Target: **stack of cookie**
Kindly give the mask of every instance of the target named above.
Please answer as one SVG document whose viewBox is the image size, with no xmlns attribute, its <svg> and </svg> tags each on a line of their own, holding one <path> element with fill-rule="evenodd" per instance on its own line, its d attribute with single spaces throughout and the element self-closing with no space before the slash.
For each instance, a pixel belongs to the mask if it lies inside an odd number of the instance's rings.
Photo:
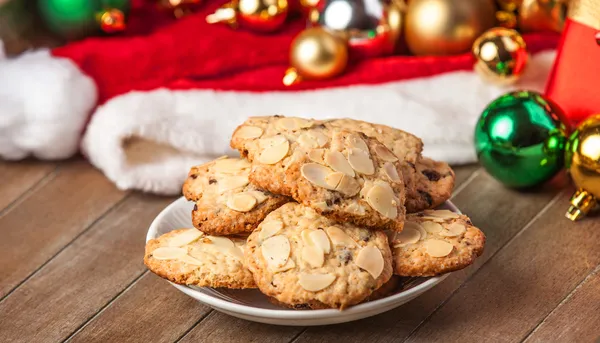
<svg viewBox="0 0 600 343">
<path fill-rule="evenodd" d="M 395 290 L 398 276 L 433 276 L 464 268 L 483 252 L 485 236 L 467 217 L 447 210 L 433 210 L 451 196 L 455 175 L 448 165 L 421 156 L 422 144 L 420 139 L 406 132 L 385 126 L 347 119 L 315 120 L 277 116 L 251 118 L 236 129 L 231 140 L 231 147 L 240 151 L 241 158 L 224 157 L 192 169 L 183 187 L 184 196 L 195 203 L 192 213 L 193 229 L 176 230 L 148 242 L 144 261 L 151 271 L 173 282 L 204 287 L 256 288 L 282 306 L 306 309 L 341 308 L 386 295 Z"/>
</svg>

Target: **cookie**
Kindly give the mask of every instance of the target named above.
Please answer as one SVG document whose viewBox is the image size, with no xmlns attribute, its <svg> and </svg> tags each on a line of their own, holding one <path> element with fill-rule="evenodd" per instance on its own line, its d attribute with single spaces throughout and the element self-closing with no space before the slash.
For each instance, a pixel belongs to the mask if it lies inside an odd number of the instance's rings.
<svg viewBox="0 0 600 343">
<path fill-rule="evenodd" d="M 457 214 L 447 210 L 428 210 L 421 213 L 408 215 L 403 232 L 393 233 L 392 246 L 394 258 L 394 273 L 401 276 L 432 276 L 446 273 L 464 268 L 473 263 L 475 259 L 483 253 L 485 242 L 485 234 L 473 225 L 467 216 Z"/>
<path fill-rule="evenodd" d="M 386 234 L 382 231 L 373 231 L 355 226 L 349 223 L 339 223 L 320 215 L 311 208 L 295 203 L 289 203 L 270 213 L 260 225 L 248 238 L 245 254 L 247 266 L 253 274 L 256 283 L 261 292 L 288 306 L 296 308 L 343 308 L 363 301 L 390 279 L 392 272 L 391 253 Z"/>
<path fill-rule="evenodd" d="M 433 159 L 423 157 L 416 163 L 415 187 L 407 187 L 406 191 L 407 193 L 405 206 L 408 213 L 414 213 L 439 206 L 451 197 L 454 186 L 455 179 L 455 175 L 448 163 L 431 160 Z"/>
<path fill-rule="evenodd" d="M 213 235 L 224 235 L 248 233 L 255 229 L 268 213 L 292 200 L 280 195 L 276 195 L 250 184 L 248 179 L 251 165 L 246 159 L 230 158 L 225 157 L 200 166 L 196 166 L 191 169 L 183 187 L 183 194 L 187 199 L 196 203 L 192 212 L 192 221 L 194 226 L 205 233 Z"/>
<path fill-rule="evenodd" d="M 326 128 L 307 121 L 301 121 L 304 128 L 289 131 L 282 125 L 276 123 L 265 126 L 264 130 L 256 126 L 241 126 L 234 134 L 233 141 L 235 146 L 242 146 L 241 151 L 254 163 L 250 177 L 251 182 L 274 193 L 289 196 L 322 214 L 338 221 L 349 221 L 358 225 L 372 228 L 401 230 L 405 212 L 405 195 L 402 171 L 399 159 L 381 143 L 359 132 Z M 291 118 L 274 118 L 280 120 L 286 120 Z M 270 137 L 269 132 L 275 132 Z"/>
<path fill-rule="evenodd" d="M 146 244 L 144 262 L 149 270 L 161 277 L 178 284 L 217 288 L 220 287 L 241 289 L 246 288 L 256 288 L 252 273 L 245 267 L 243 251 L 246 243 L 245 237 L 220 237 L 206 235 L 196 229 L 181 229 L 172 231 L 150 241 Z"/>
</svg>

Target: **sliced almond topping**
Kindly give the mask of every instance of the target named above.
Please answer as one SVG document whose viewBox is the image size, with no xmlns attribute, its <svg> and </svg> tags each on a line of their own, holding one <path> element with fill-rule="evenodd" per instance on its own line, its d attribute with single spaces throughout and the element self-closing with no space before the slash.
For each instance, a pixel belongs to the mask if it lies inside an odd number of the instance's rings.
<svg viewBox="0 0 600 343">
<path fill-rule="evenodd" d="M 311 120 L 309 120 L 301 118 L 294 118 L 295 123 L 296 121 L 296 126 L 300 128 L 308 128 L 312 127 L 314 122 Z"/>
<path fill-rule="evenodd" d="M 301 146 L 308 149 L 309 148 L 318 148 L 319 146 L 318 142 L 317 141 L 313 136 L 308 133 L 304 133 L 298 137 L 297 141 L 300 145 Z"/>
<path fill-rule="evenodd" d="M 287 259 L 289 260 L 283 266 L 276 268 L 272 269 L 272 270 L 274 273 L 287 271 L 288 270 L 295 268 L 296 266 L 295 262 L 291 259 Z"/>
<path fill-rule="evenodd" d="M 360 196 L 365 199 L 367 195 L 370 190 L 374 185 L 374 183 L 373 182 L 369 180 L 365 180 L 365 181 L 362 188 L 360 192 Z"/>
<path fill-rule="evenodd" d="M 421 224 L 428 233 L 434 234 L 439 232 L 443 230 L 443 227 L 438 223 L 431 221 L 424 221 L 426 222 L 422 222 Z"/>
<path fill-rule="evenodd" d="M 358 244 L 354 240 L 341 229 L 335 226 L 331 226 L 325 229 L 327 234 L 331 240 L 331 241 L 334 246 L 339 246 L 354 247 Z"/>
<path fill-rule="evenodd" d="M 316 268 L 323 266 L 324 262 L 324 254 L 322 250 L 318 247 L 314 246 L 306 246 L 302 248 L 301 255 L 302 259 L 308 263 L 311 267 Z"/>
<path fill-rule="evenodd" d="M 202 232 L 196 229 L 189 229 L 180 233 L 175 236 L 170 238 L 167 243 L 167 246 L 172 247 L 181 247 L 191 243 L 197 240 L 204 235 Z"/>
<path fill-rule="evenodd" d="M 330 168 L 314 163 L 306 163 L 301 168 L 301 175 L 310 182 L 315 185 L 331 190 L 335 190 L 335 187 L 331 187 L 326 181 L 326 177 L 333 172 Z"/>
<path fill-rule="evenodd" d="M 400 247 L 416 243 L 421 239 L 421 234 L 419 230 L 409 227 L 405 227 L 401 232 L 397 233 L 395 238 L 394 247 Z"/>
<path fill-rule="evenodd" d="M 375 172 L 374 166 L 369 154 L 368 150 L 366 151 L 355 148 L 352 148 L 348 154 L 348 162 L 356 172 L 367 175 L 371 175 Z"/>
<path fill-rule="evenodd" d="M 398 159 L 395 154 L 392 153 L 388 148 L 383 145 L 378 145 L 375 147 L 375 151 L 378 156 L 385 161 L 392 162 L 398 161 Z"/>
<path fill-rule="evenodd" d="M 365 207 L 357 203 L 350 203 L 346 208 L 347 211 L 358 215 L 363 215 L 367 212 L 366 211 Z"/>
<path fill-rule="evenodd" d="M 258 235 L 259 239 L 262 241 L 276 234 L 283 228 L 283 224 L 281 221 L 277 220 L 271 220 L 267 221 L 263 221 L 260 226 L 261 230 Z"/>
<path fill-rule="evenodd" d="M 256 199 L 258 204 L 260 204 L 267 200 L 267 195 L 263 192 L 255 190 L 250 191 L 245 192 L 251 195 Z"/>
<path fill-rule="evenodd" d="M 466 227 L 462 224 L 458 222 L 454 222 L 448 226 L 446 230 L 443 230 L 438 233 L 442 236 L 450 237 L 454 237 L 458 236 L 462 234 L 466 231 Z"/>
<path fill-rule="evenodd" d="M 273 236 L 265 240 L 262 244 L 261 251 L 262 249 L 262 254 L 269 268 L 273 270 L 281 267 L 285 265 L 288 260 L 290 253 L 291 248 L 289 241 L 287 237 L 282 235 Z"/>
<path fill-rule="evenodd" d="M 317 202 L 313 203 L 313 208 L 319 209 L 324 211 L 325 210 L 328 208 L 327 202 L 323 201 L 319 202 Z"/>
<path fill-rule="evenodd" d="M 450 254 L 454 248 L 452 244 L 449 243 L 442 240 L 431 239 L 424 242 L 424 244 L 427 254 L 433 257 L 444 257 Z"/>
<path fill-rule="evenodd" d="M 383 270 L 384 266 L 384 260 L 380 250 L 378 248 L 371 246 L 366 246 L 360 250 L 358 254 L 355 262 L 357 266 L 366 271 L 375 279 L 377 279 Z"/>
<path fill-rule="evenodd" d="M 229 249 L 226 253 L 231 256 L 232 256 L 238 260 L 241 261 L 243 261 L 244 257 L 244 253 L 242 248 L 240 247 L 235 246 L 235 247 Z"/>
<path fill-rule="evenodd" d="M 360 184 L 352 177 L 343 174 L 340 180 L 335 189 L 343 194 L 347 196 L 353 196 L 360 192 Z"/>
<path fill-rule="evenodd" d="M 205 236 L 207 239 L 206 244 L 210 245 L 220 250 L 220 251 L 224 251 L 230 248 L 235 246 L 235 244 L 229 238 L 216 236 Z"/>
<path fill-rule="evenodd" d="M 461 217 L 458 214 L 448 210 L 427 210 L 423 212 L 426 214 L 426 215 L 445 219 L 453 219 Z"/>
<path fill-rule="evenodd" d="M 325 177 L 325 181 L 329 187 L 327 188 L 332 189 L 337 189 L 337 187 L 340 182 L 345 175 L 341 172 L 335 172 L 331 173 Z"/>
<path fill-rule="evenodd" d="M 231 176 L 224 178 L 219 181 L 218 192 L 221 193 L 245 186 L 249 184 L 248 176 Z"/>
<path fill-rule="evenodd" d="M 282 160 L 287 154 L 290 146 L 287 140 L 281 144 L 275 145 L 264 149 L 259 156 L 258 161 L 263 164 L 270 164 L 268 165 L 274 164 Z"/>
<path fill-rule="evenodd" d="M 311 228 L 315 223 L 315 221 L 313 219 L 304 217 L 298 220 L 297 226 L 300 228 Z"/>
<path fill-rule="evenodd" d="M 301 237 L 304 244 L 308 246 L 313 246 L 314 244 L 312 239 L 310 235 L 311 232 L 316 231 L 312 229 L 306 229 L 301 232 Z"/>
<path fill-rule="evenodd" d="M 282 135 L 276 135 L 274 136 L 260 139 L 259 142 L 259 146 L 262 150 L 263 149 L 271 147 L 282 144 L 287 141 L 286 137 Z"/>
<path fill-rule="evenodd" d="M 326 288 L 332 284 L 335 280 L 337 276 L 330 274 L 308 274 L 304 273 L 299 275 L 299 283 L 302 288 L 308 291 L 315 292 L 322 290 Z"/>
<path fill-rule="evenodd" d="M 156 259 L 161 260 L 169 260 L 178 259 L 187 254 L 187 249 L 179 247 L 159 247 L 152 252 L 152 256 Z"/>
<path fill-rule="evenodd" d="M 244 169 L 252 167 L 248 161 L 244 159 L 230 158 L 225 159 L 217 160 L 212 167 L 212 170 L 218 173 L 232 174 L 236 174 Z"/>
<path fill-rule="evenodd" d="M 293 131 L 299 129 L 300 127 L 295 119 L 296 118 L 287 118 L 285 117 L 278 120 L 277 119 L 276 126 L 280 129 Z"/>
<path fill-rule="evenodd" d="M 338 151 L 325 151 L 325 161 L 329 167 L 338 172 L 341 172 L 351 177 L 355 177 L 355 173 L 352 167 L 348 161 L 342 153 Z"/>
<path fill-rule="evenodd" d="M 316 131 L 310 131 L 309 134 L 314 137 L 318 145 L 318 147 L 322 147 L 326 145 L 329 140 L 329 138 L 324 134 L 320 132 Z"/>
<path fill-rule="evenodd" d="M 245 193 L 239 193 L 231 196 L 227 201 L 226 205 L 231 209 L 240 212 L 247 212 L 253 209 L 257 203 L 256 198 L 249 194 Z"/>
<path fill-rule="evenodd" d="M 395 165 L 389 162 L 386 162 L 383 167 L 385 174 L 389 177 L 391 181 L 396 182 L 401 182 L 402 180 L 399 175 L 395 166 Z"/>
<path fill-rule="evenodd" d="M 316 246 L 320 248 L 325 254 L 327 254 L 331 251 L 330 243 L 329 239 L 327 235 L 322 229 L 317 229 L 319 230 L 311 230 L 311 232 L 309 232 L 309 237 L 314 246 Z"/>
<path fill-rule="evenodd" d="M 397 207 L 394 203 L 395 201 L 393 192 L 389 189 L 381 185 L 377 184 L 372 187 L 369 191 L 366 197 L 366 200 L 369 205 L 384 216 L 388 218 L 395 219 L 398 215 Z"/>
<path fill-rule="evenodd" d="M 350 134 L 347 139 L 347 143 L 349 147 L 358 149 L 369 153 L 369 149 L 367 145 L 364 141 L 359 135 L 355 134 Z"/>
<path fill-rule="evenodd" d="M 312 149 L 308 154 L 309 159 L 312 161 L 323 165 L 326 164 L 324 159 L 325 151 L 327 150 L 321 149 Z"/>
<path fill-rule="evenodd" d="M 205 263 L 212 263 L 216 261 L 215 255 L 213 254 L 217 252 L 217 251 L 204 248 L 207 244 L 203 244 L 199 246 L 194 246 L 189 252 L 188 254 L 198 261 L 201 261 Z"/>
<path fill-rule="evenodd" d="M 244 126 L 240 128 L 239 128 L 236 133 L 236 137 L 243 139 L 252 139 L 260 137 L 262 135 L 263 131 L 260 127 L 250 126 Z"/>
<path fill-rule="evenodd" d="M 417 230 L 420 234 L 420 239 L 422 240 L 426 238 L 427 236 L 427 231 L 422 227 L 420 223 L 415 222 L 411 221 L 405 221 L 403 230 L 409 228 L 415 230 Z"/>
<path fill-rule="evenodd" d="M 178 260 L 185 263 L 197 266 L 201 266 L 205 264 L 205 262 L 203 262 L 189 255 L 184 255 L 180 257 L 179 256 Z"/>
</svg>

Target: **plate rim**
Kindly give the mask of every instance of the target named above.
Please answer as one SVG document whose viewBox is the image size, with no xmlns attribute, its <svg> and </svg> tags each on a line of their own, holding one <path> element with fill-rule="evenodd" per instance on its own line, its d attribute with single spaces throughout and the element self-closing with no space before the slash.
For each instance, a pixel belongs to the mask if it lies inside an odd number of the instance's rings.
<svg viewBox="0 0 600 343">
<path fill-rule="evenodd" d="M 448 277 L 451 273 L 431 277 L 423 283 L 409 289 L 384 298 L 351 306 L 341 311 L 337 309 L 321 309 L 306 311 L 297 311 L 286 309 L 281 310 L 260 308 L 246 305 L 233 303 L 196 290 L 186 285 L 179 285 L 167 280 L 173 286 L 187 295 L 192 297 L 212 307 L 246 315 L 265 318 L 310 320 L 308 319 L 323 319 L 342 315 L 351 316 L 359 313 L 375 311 L 379 308 L 385 307 L 406 298 L 410 300 L 433 287 Z M 172 209 L 188 202 L 183 196 L 174 201 L 162 210 L 154 219 L 150 225 L 146 237 L 146 243 L 151 239 L 155 238 L 159 225 Z M 449 200 L 444 203 L 452 209 L 459 214 L 463 213 Z"/>
</svg>

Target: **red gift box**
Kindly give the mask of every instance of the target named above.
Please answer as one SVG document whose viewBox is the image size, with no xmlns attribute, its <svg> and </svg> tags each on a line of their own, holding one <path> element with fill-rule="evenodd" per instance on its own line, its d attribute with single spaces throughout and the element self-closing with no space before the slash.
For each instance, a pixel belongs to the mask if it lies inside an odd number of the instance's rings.
<svg viewBox="0 0 600 343">
<path fill-rule="evenodd" d="M 570 5 L 569 12 L 558 49 L 557 57 L 546 87 L 546 94 L 557 103 L 564 110 L 571 125 L 575 125 L 591 115 L 600 112 L 600 99 L 596 87 L 600 87 L 600 23 L 600 0 L 572 0 Z"/>
</svg>

